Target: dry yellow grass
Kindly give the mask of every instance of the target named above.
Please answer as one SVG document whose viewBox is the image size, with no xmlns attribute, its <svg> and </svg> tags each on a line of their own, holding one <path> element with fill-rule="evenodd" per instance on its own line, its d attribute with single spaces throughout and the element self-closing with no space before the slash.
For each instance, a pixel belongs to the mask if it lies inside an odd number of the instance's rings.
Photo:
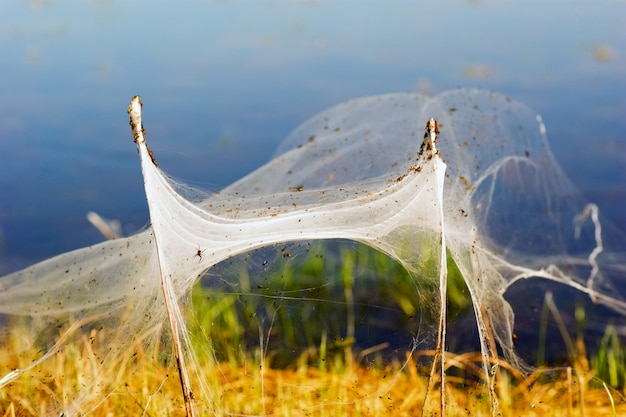
<svg viewBox="0 0 626 417">
<path fill-rule="evenodd" d="M 407 355 L 407 362 L 367 367 L 356 362 L 352 365 L 327 363 L 325 369 L 311 365 L 304 355 L 292 369 L 272 369 L 250 356 L 244 365 L 210 362 L 201 371 L 210 376 L 210 398 L 198 398 L 198 407 L 208 415 L 339 416 L 415 416 L 422 410 L 427 384 L 427 372 L 418 368 L 414 361 L 421 355 L 429 356 L 432 352 L 417 352 Z M 126 357 L 121 357 L 113 369 L 105 369 L 98 359 L 105 342 L 104 333 L 92 331 L 65 347 L 52 358 L 0 390 L 0 416 L 37 416 L 54 414 L 68 406 L 71 394 L 81 390 L 88 382 L 96 382 L 97 391 L 81 405 L 81 415 L 98 416 L 138 415 L 149 416 L 185 416 L 185 411 L 176 370 L 159 364 L 139 346 Z M 622 393 L 607 390 L 593 379 L 591 373 L 567 368 L 561 370 L 539 371 L 524 377 L 500 362 L 501 374 L 496 388 L 504 416 L 553 416 L 558 417 L 626 415 L 626 406 Z M 491 416 L 490 402 L 484 386 L 473 375 L 478 373 L 479 354 L 452 355 L 447 354 L 450 374 L 459 369 L 468 377 L 462 378 L 450 376 L 447 381 L 447 411 L 449 416 Z M 15 349 L 15 344 L 8 338 L 0 351 L 1 374 L 30 363 L 38 354 L 35 350 Z M 615 401 L 615 415 L 610 401 Z"/>
</svg>

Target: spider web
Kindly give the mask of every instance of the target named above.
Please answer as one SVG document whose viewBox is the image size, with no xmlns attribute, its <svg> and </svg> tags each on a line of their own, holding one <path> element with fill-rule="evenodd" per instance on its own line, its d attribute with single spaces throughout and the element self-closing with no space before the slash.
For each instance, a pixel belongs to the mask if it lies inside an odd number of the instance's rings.
<svg viewBox="0 0 626 417">
<path fill-rule="evenodd" d="M 526 106 L 496 93 L 473 89 L 455 89 L 431 98 L 417 94 L 393 94 L 355 99 L 330 108 L 308 120 L 287 137 L 270 162 L 220 192 L 202 197 L 197 191 L 168 177 L 155 163 L 139 129 L 135 135 L 141 159 L 152 226 L 139 234 L 70 252 L 0 278 L 0 313 L 25 318 L 47 352 L 30 365 L 10 372 L 0 382 L 4 386 L 57 352 L 72 332 L 98 326 L 111 328 L 107 354 L 101 360 L 113 366 L 133 342 L 149 347 L 159 342 L 172 343 L 160 326 L 174 319 L 182 357 L 189 371 L 194 394 L 204 412 L 219 409 L 219 400 L 209 376 L 202 374 L 197 342 L 192 340 L 191 290 L 201 277 L 211 285 L 223 283 L 241 293 L 252 294 L 251 288 L 241 284 L 242 264 L 248 264 L 247 273 L 263 273 L 265 259 L 293 262 L 286 253 L 301 253 L 306 241 L 335 239 L 357 241 L 386 254 L 405 268 L 413 289 L 423 295 L 428 310 L 440 312 L 440 320 L 418 319 L 411 344 L 407 348 L 445 346 L 445 288 L 449 261 L 458 269 L 470 293 L 487 379 L 494 377 L 488 358 L 499 354 L 488 338 L 495 337 L 501 353 L 515 366 L 521 367 L 513 349 L 513 311 L 503 295 L 512 284 L 531 278 L 543 278 L 567 285 L 624 314 L 626 307 L 623 293 L 624 267 L 620 253 L 623 239 L 599 221 L 597 206 L 587 203 L 561 171 L 548 146 L 542 120 Z M 95 382 L 74 393 L 62 411 L 77 413 L 86 399 L 107 395 Z M 425 121 L 435 117 L 442 127 L 437 146 L 441 154 L 422 150 Z M 267 342 L 271 320 L 259 332 L 262 346 Z M 53 334 L 47 329 L 62 324 L 68 329 L 61 334 Z M 289 296 L 278 292 L 275 298 L 285 303 Z M 211 354 L 211 341 L 203 349 Z"/>
</svg>

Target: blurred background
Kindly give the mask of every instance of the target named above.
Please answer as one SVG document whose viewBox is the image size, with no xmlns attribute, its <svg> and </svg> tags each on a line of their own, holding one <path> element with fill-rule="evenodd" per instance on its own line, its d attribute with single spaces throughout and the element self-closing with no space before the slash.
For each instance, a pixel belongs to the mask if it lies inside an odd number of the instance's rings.
<svg viewBox="0 0 626 417">
<path fill-rule="evenodd" d="M 147 139 L 162 169 L 185 182 L 217 190 L 267 162 L 282 139 L 305 119 L 334 104 L 359 96 L 393 92 L 420 92 L 433 95 L 458 86 L 493 89 L 527 104 L 543 116 L 555 157 L 588 199 L 598 203 L 604 216 L 626 230 L 626 1 L 399 1 L 391 2 L 345 1 L 185 1 L 174 4 L 146 1 L 7 1 L 0 3 L 0 265 L 3 273 L 56 254 L 103 240 L 84 217 L 89 210 L 120 220 L 127 235 L 148 224 L 148 215 L 139 163 L 125 110 L 132 95 L 142 95 Z"/>
</svg>

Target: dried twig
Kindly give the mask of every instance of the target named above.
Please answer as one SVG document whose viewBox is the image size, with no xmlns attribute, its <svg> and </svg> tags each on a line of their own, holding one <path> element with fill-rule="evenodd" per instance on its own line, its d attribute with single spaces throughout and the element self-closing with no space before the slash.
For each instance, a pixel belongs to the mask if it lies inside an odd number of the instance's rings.
<svg viewBox="0 0 626 417">
<path fill-rule="evenodd" d="M 177 364 L 185 405 L 187 417 L 195 416 L 194 409 L 194 399 L 190 386 L 190 382 L 182 353 L 182 346 L 179 334 L 179 324 L 174 310 L 173 303 L 176 302 L 176 296 L 171 286 L 171 280 L 162 264 L 163 261 L 161 252 L 159 250 L 159 240 L 158 231 L 155 226 L 153 229 L 161 273 L 161 283 L 174 346 L 174 352 Z M 146 155 L 150 158 L 151 162 L 155 163 L 152 153 L 147 147 L 144 137 L 144 131 L 141 118 L 141 110 L 142 104 L 138 95 L 132 98 L 128 109 L 134 140 L 138 148 L 142 162 Z"/>
</svg>

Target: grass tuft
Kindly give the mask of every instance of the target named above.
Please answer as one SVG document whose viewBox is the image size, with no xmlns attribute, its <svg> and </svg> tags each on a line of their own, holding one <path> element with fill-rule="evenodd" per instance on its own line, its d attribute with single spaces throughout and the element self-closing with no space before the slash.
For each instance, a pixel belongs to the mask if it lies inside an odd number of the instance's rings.
<svg viewBox="0 0 626 417">
<path fill-rule="evenodd" d="M 370 320 L 366 326 L 391 323 L 408 334 L 414 334 L 412 316 L 425 312 L 425 297 L 405 270 L 386 256 L 364 246 L 355 245 L 337 250 L 337 257 L 316 247 L 309 248 L 300 265 L 287 263 L 258 282 L 251 271 L 240 267 L 226 289 L 209 288 L 203 281 L 194 288 L 189 306 L 190 337 L 198 355 L 196 371 L 207 378 L 204 395 L 196 397 L 202 415 L 348 416 L 418 416 L 423 408 L 434 350 L 398 349 L 391 340 L 371 339 L 364 345 L 361 321 Z M 84 392 L 76 414 L 97 417 L 115 415 L 161 416 L 185 416 L 185 407 L 172 353 L 165 349 L 167 339 L 158 337 L 159 328 L 137 341 L 111 363 L 102 360 L 110 349 L 107 328 L 99 328 L 75 333 L 56 354 L 0 390 L 0 417 L 56 415 L 70 407 L 74 394 Z M 504 416 L 565 416 L 626 415 L 624 384 L 626 360 L 617 330 L 609 324 L 596 354 L 588 357 L 581 331 L 571 336 L 550 295 L 545 300 L 539 340 L 550 316 L 558 325 L 572 366 L 552 368 L 543 364 L 531 374 L 523 374 L 502 359 L 493 359 L 491 365 L 498 368 L 496 394 Z M 450 416 L 492 416 L 489 387 L 484 386 L 481 352 L 445 353 L 447 410 Z M 12 319 L 9 332 L 0 336 L 0 375 L 26 367 L 41 357 L 42 347 L 29 335 L 27 323 Z M 471 308 L 458 269 L 450 267 L 449 303 L 452 316 Z M 544 346 L 539 344 L 536 355 L 542 362 Z M 577 312 L 582 324 L 585 312 Z M 192 386 L 195 393 L 203 387 Z M 145 340 L 161 341 L 152 345 Z M 426 408 L 438 409 L 437 403 Z"/>
</svg>

